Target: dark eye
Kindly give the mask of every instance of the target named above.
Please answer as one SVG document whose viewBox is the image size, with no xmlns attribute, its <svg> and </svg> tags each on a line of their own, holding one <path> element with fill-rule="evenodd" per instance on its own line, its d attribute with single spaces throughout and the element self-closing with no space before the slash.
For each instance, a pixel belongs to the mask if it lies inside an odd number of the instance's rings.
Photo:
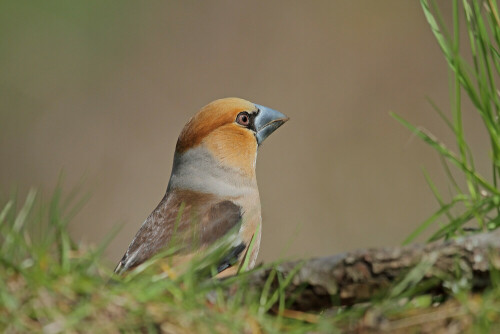
<svg viewBox="0 0 500 334">
<path fill-rule="evenodd" d="M 248 126 L 250 122 L 250 118 L 248 113 L 246 112 L 242 112 L 238 114 L 236 120 L 237 123 L 243 126 Z"/>
</svg>

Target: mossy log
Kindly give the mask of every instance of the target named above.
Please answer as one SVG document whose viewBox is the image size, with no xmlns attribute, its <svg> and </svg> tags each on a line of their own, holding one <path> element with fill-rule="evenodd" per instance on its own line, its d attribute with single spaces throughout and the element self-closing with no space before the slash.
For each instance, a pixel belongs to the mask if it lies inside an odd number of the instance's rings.
<svg viewBox="0 0 500 334">
<path fill-rule="evenodd" d="M 446 294 L 442 279 L 466 278 L 470 288 L 475 292 L 490 285 L 490 269 L 500 267 L 500 230 L 490 233 L 477 234 L 452 240 L 435 242 L 427 244 L 418 244 L 401 247 L 392 247 L 365 249 L 331 256 L 284 263 L 274 269 L 264 268 L 253 273 L 251 279 L 251 286 L 258 289 L 264 287 L 271 275 L 272 285 L 275 289 L 279 286 L 277 276 L 286 277 L 293 275 L 291 282 L 285 289 L 286 299 L 293 299 L 293 304 L 288 308 L 303 311 L 319 310 L 339 305 L 351 305 L 369 300 L 373 297 L 387 292 L 389 287 L 394 288 L 396 282 L 401 280 L 417 266 L 420 272 L 419 284 L 433 280 L 428 289 Z"/>
</svg>

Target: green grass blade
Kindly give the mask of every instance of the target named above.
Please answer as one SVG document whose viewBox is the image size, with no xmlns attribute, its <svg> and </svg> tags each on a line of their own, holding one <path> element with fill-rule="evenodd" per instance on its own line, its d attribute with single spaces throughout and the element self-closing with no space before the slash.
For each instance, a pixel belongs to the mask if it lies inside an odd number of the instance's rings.
<svg viewBox="0 0 500 334">
<path fill-rule="evenodd" d="M 430 135 L 412 125 L 401 117 L 394 113 L 391 113 L 392 117 L 393 117 L 405 126 L 422 139 L 432 147 L 440 154 L 449 160 L 467 174 L 475 179 L 482 186 L 492 193 L 499 195 L 500 191 L 487 182 L 483 177 L 478 174 L 463 163 L 461 162 L 459 158 L 444 146 L 444 144 L 438 141 Z"/>
<path fill-rule="evenodd" d="M 443 206 L 427 219 L 421 224 L 403 241 L 403 245 L 406 245 L 410 243 L 420 235 L 421 235 L 423 231 L 424 231 L 440 217 L 454 207 L 455 204 L 463 200 L 464 199 L 454 199 L 452 202 Z"/>
</svg>

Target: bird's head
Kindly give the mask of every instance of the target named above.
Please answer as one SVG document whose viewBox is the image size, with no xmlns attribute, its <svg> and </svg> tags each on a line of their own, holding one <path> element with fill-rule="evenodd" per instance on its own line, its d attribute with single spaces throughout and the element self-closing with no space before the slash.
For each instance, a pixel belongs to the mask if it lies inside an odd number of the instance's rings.
<svg viewBox="0 0 500 334">
<path fill-rule="evenodd" d="M 255 164 L 258 146 L 273 132 L 289 119 L 285 115 L 275 110 L 238 98 L 224 98 L 212 102 L 201 109 L 184 127 L 177 142 L 173 173 L 176 172 L 175 167 L 185 166 L 185 160 L 199 160 L 200 156 L 207 155 L 197 163 L 204 162 L 208 159 L 213 158 L 218 167 L 237 171 L 242 177 L 255 178 Z"/>
</svg>

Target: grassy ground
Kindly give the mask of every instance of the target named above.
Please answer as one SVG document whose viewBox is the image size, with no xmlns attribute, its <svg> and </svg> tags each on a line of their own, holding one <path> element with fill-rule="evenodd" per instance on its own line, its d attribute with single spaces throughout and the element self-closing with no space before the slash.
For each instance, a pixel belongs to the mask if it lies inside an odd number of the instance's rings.
<svg viewBox="0 0 500 334">
<path fill-rule="evenodd" d="M 116 332 L 216 333 L 337 332 L 387 332 L 435 332 L 443 331 L 498 332 L 500 328 L 500 280 L 494 274 L 489 290 L 476 294 L 468 290 L 466 281 L 449 283 L 449 298 L 427 294 L 424 289 L 391 293 L 364 304 L 347 308 L 339 306 L 319 313 L 304 313 L 287 311 L 287 302 L 279 292 L 266 287 L 260 292 L 245 288 L 247 274 L 223 281 L 208 279 L 219 256 L 213 253 L 193 261 L 186 271 L 176 274 L 169 268 L 159 266 L 154 261 L 123 277 L 113 276 L 111 269 L 101 260 L 106 244 L 92 248 L 75 243 L 67 233 L 67 225 L 80 206 L 76 192 L 64 196 L 57 190 L 49 204 L 41 203 L 33 190 L 24 201 L 18 202 L 14 199 L 0 204 L 0 330 L 7 333 L 28 332 L 60 333 L 65 332 L 111 333 Z M 395 115 L 397 119 L 437 150 L 448 173 L 452 195 L 447 200 L 428 177 L 430 188 L 442 207 L 407 238 L 409 243 L 425 229 L 432 228 L 436 231 L 431 240 L 453 238 L 464 233 L 463 224 L 475 224 L 478 231 L 494 230 L 500 225 L 500 191 L 498 185 L 500 174 L 500 103 L 497 82 L 500 72 L 500 23 L 496 1 L 453 1 L 453 26 L 447 29 L 435 5 L 422 0 L 423 11 L 449 65 L 452 103 L 451 116 L 435 107 L 455 135 L 458 152 L 453 152 L 433 136 Z M 475 170 L 473 155 L 467 144 L 462 123 L 462 101 L 466 98 L 470 99 L 483 121 L 490 138 L 491 176 L 484 177 Z M 465 46 L 459 45 L 460 14 L 466 17 L 464 30 L 468 33 L 470 43 Z M 473 63 L 467 63 L 460 52 L 470 54 Z M 456 180 L 457 175 L 463 175 L 464 181 Z M 287 283 L 286 277 L 281 283 L 282 289 Z M 172 279 L 164 279 L 167 272 Z"/>
<path fill-rule="evenodd" d="M 101 257 L 105 244 L 97 248 L 89 248 L 74 243 L 68 235 L 66 227 L 78 203 L 72 204 L 75 198 L 63 198 L 57 190 L 48 207 L 36 200 L 35 192 L 30 192 L 23 203 L 8 202 L 0 212 L 0 230 L 2 238 L 0 258 L 0 331 L 8 333 L 30 332 L 57 333 L 77 332 L 96 333 L 130 332 L 201 333 L 302 333 L 367 332 L 388 331 L 401 332 L 413 329 L 433 333 L 451 324 L 455 328 L 468 329 L 472 332 L 492 332 L 500 328 L 500 281 L 494 277 L 491 289 L 480 295 L 468 291 L 466 282 L 449 281 L 449 298 L 422 293 L 417 281 L 415 293 L 399 289 L 398 284 L 390 288 L 388 293 L 367 303 L 348 308 L 341 306 L 315 313 L 287 311 L 287 301 L 282 299 L 279 290 L 275 291 L 265 287 L 262 291 L 245 289 L 247 274 L 224 281 L 210 279 L 211 264 L 216 264 L 221 254 L 211 254 L 204 258 L 195 259 L 185 272 L 172 276 L 173 269 L 157 266 L 154 261 L 123 277 L 113 276 L 109 265 L 104 264 Z M 175 279 L 164 279 L 166 271 Z M 281 289 L 288 283 L 282 280 Z"/>
</svg>

